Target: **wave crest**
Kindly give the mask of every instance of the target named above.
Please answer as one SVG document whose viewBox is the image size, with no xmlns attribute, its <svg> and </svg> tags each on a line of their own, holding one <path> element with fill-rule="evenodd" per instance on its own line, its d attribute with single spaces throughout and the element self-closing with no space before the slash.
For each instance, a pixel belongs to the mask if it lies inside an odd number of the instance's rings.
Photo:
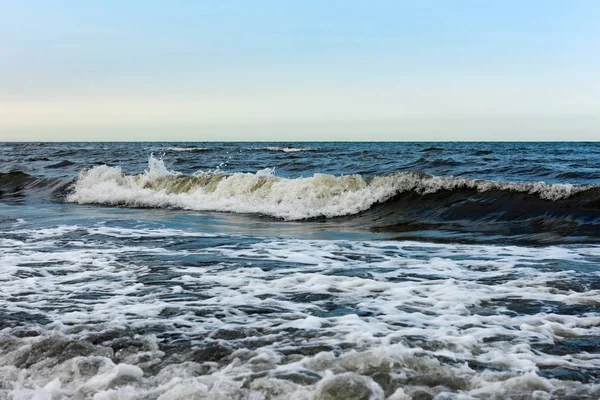
<svg viewBox="0 0 600 400">
<path fill-rule="evenodd" d="M 516 192 L 535 196 L 543 200 L 554 201 L 568 198 L 574 194 L 597 187 L 593 185 L 549 184 L 541 182 L 523 182 L 515 183 L 478 180 L 459 177 L 440 177 L 418 172 L 406 172 L 370 177 L 355 175 L 337 176 L 317 173 L 310 177 L 290 179 L 276 176 L 271 168 L 253 173 L 198 172 L 190 176 L 167 169 L 163 161 L 151 155 L 146 172 L 136 175 L 125 175 L 120 167 L 98 166 L 82 171 L 66 200 L 82 204 L 89 203 L 135 207 L 167 207 L 206 211 L 218 211 L 263 214 L 287 220 L 299 220 L 320 217 L 335 217 L 357 214 L 370 208 L 375 204 L 384 202 L 401 193 L 412 192 L 423 195 L 444 191 L 462 190 Z"/>
</svg>

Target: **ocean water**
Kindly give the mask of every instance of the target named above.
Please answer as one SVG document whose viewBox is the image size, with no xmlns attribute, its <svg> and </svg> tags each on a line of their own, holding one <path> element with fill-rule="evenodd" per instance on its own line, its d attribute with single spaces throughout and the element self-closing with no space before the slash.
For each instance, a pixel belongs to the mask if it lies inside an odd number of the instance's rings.
<svg viewBox="0 0 600 400">
<path fill-rule="evenodd" d="M 210 143 L 0 143 L 0 398 L 15 399 L 505 399 L 600 399 L 600 143 Z"/>
</svg>

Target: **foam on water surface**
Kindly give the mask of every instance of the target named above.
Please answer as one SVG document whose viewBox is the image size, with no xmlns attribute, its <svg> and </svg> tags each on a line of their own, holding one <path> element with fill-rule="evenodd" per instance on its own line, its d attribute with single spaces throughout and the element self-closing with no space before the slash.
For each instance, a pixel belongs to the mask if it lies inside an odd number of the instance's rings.
<svg viewBox="0 0 600 400">
<path fill-rule="evenodd" d="M 169 147 L 168 150 L 175 152 L 203 152 L 212 150 L 210 148 L 200 147 Z"/>
<path fill-rule="evenodd" d="M 451 399 L 503 398 L 598 398 L 600 394 L 600 312 L 600 247 L 591 245 L 535 247 L 438 244 L 401 241 L 329 241 L 244 237 L 229 242 L 224 235 L 212 235 L 157 225 L 133 228 L 111 224 L 36 226 L 22 220 L 0 234 L 1 323 L 0 340 L 0 397 L 15 399 L 93 398 L 98 399 L 183 399 L 194 398 L 309 399 L 399 399 L 422 398 Z"/>
</svg>

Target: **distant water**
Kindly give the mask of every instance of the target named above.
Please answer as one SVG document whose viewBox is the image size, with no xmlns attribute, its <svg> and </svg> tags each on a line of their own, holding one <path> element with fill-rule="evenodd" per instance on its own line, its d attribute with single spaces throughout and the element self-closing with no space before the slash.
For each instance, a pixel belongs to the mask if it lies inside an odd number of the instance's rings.
<svg viewBox="0 0 600 400">
<path fill-rule="evenodd" d="M 191 398 L 278 399 L 600 399 L 600 143 L 302 143 L 0 143 L 0 399 L 187 399 Z"/>
</svg>

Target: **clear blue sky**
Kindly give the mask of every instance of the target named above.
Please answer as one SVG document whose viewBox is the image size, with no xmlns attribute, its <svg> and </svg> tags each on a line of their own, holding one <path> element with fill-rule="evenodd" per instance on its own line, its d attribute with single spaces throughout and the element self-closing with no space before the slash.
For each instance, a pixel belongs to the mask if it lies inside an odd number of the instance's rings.
<svg viewBox="0 0 600 400">
<path fill-rule="evenodd" d="M 600 140 L 600 1 L 225 1 L 0 1 L 0 140 L 503 140 Z"/>
</svg>

